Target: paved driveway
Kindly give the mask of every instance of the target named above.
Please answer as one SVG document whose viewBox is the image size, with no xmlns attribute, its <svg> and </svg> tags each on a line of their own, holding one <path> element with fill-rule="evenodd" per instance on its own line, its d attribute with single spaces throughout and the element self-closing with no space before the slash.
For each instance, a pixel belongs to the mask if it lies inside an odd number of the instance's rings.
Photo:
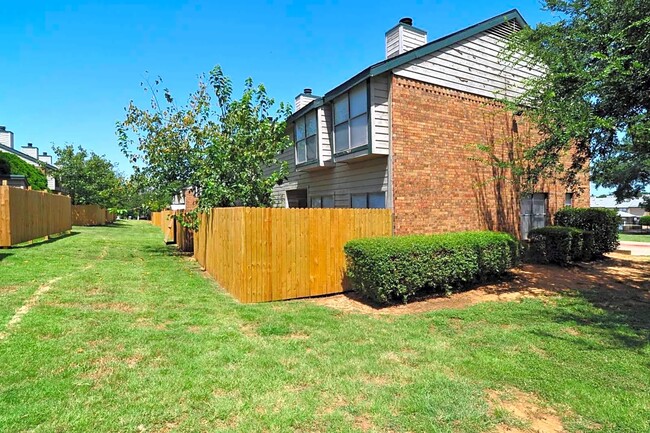
<svg viewBox="0 0 650 433">
<path fill-rule="evenodd" d="M 619 247 L 618 252 L 622 252 L 637 256 L 650 256 L 650 242 L 621 241 Z"/>
</svg>

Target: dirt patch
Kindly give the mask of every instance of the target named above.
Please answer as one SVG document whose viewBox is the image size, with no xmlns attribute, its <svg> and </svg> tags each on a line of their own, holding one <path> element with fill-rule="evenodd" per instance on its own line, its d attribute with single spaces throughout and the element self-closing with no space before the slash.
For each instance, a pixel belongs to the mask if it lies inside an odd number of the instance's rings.
<svg viewBox="0 0 650 433">
<path fill-rule="evenodd" d="M 629 256 L 620 254 L 610 254 L 605 260 L 588 263 L 582 263 L 572 267 L 565 268 L 547 265 L 535 265 L 527 264 L 511 271 L 506 280 L 497 283 L 481 285 L 467 291 L 450 295 L 430 295 L 412 300 L 406 305 L 379 306 L 368 302 L 358 294 L 354 292 L 312 299 L 307 301 L 346 312 L 372 314 L 395 315 L 418 313 L 444 309 L 458 309 L 484 302 L 507 302 L 530 298 L 539 298 L 547 302 L 553 302 L 553 297 L 562 293 L 578 291 L 586 295 L 597 305 L 609 308 L 616 306 L 650 308 L 650 258 Z"/>
<path fill-rule="evenodd" d="M 18 290 L 18 287 L 16 286 L 2 286 L 4 287 L 0 287 L 0 294 L 2 295 L 6 295 L 14 293 Z"/>
<path fill-rule="evenodd" d="M 534 396 L 518 390 L 510 390 L 506 392 L 500 392 L 488 390 L 488 401 L 493 410 L 499 409 L 507 411 L 516 420 L 516 424 L 522 424 L 522 427 L 503 424 L 499 424 L 496 431 L 499 433 L 562 433 L 566 431 L 560 418 L 554 410 L 543 406 L 539 400 Z"/>
</svg>

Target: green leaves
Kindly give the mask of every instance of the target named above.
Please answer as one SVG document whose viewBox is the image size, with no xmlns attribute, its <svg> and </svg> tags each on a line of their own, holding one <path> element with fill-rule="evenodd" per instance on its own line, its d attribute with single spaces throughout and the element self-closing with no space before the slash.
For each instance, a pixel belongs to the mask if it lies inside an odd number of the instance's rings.
<svg viewBox="0 0 650 433">
<path fill-rule="evenodd" d="M 529 156 L 540 172 L 547 164 L 560 163 L 565 149 L 573 149 L 571 168 L 565 172 L 565 180 L 569 187 L 579 184 L 576 176 L 590 160 L 592 168 L 592 179 L 599 185 L 616 189 L 616 194 L 620 199 L 637 195 L 650 183 L 650 136 L 634 133 L 650 121 L 650 33 L 650 3 L 631 0 L 577 0 L 573 1 L 547 0 L 545 8 L 562 16 L 562 20 L 552 24 L 540 24 L 534 29 L 525 29 L 515 36 L 510 47 L 512 52 L 524 52 L 534 64 L 542 65 L 546 72 L 544 76 L 532 81 L 529 89 L 519 102 L 528 107 L 527 113 L 537 124 L 544 138 Z"/>
<path fill-rule="evenodd" d="M 286 132 L 285 120 L 291 112 L 288 105 L 280 104 L 278 109 L 272 112 L 275 102 L 268 96 L 264 85 L 255 86 L 251 78 L 247 79 L 240 99 L 232 99 L 233 88 L 231 80 L 223 74 L 221 67 L 215 66 L 206 77 L 201 77 L 197 91 L 191 95 L 186 106 L 172 105 L 174 99 L 168 89 L 164 90 L 166 105 L 160 108 L 154 95 L 153 110 L 140 109 L 131 103 L 127 109 L 125 120 L 117 123 L 117 134 L 121 149 L 135 164 L 140 166 L 152 186 L 172 194 L 184 187 L 190 187 L 197 196 L 199 209 L 234 206 L 271 206 L 271 188 L 287 175 L 287 166 L 277 161 L 277 156 L 291 144 Z"/>
<path fill-rule="evenodd" d="M 73 204 L 81 205 L 86 204 L 96 204 L 106 208 L 120 207 L 123 194 L 123 180 L 116 172 L 112 163 L 104 157 L 88 151 L 79 145 L 77 150 L 71 145 L 66 145 L 62 147 L 54 147 L 54 151 L 57 156 L 57 165 L 59 169 L 55 174 L 64 190 L 70 195 Z"/>
</svg>

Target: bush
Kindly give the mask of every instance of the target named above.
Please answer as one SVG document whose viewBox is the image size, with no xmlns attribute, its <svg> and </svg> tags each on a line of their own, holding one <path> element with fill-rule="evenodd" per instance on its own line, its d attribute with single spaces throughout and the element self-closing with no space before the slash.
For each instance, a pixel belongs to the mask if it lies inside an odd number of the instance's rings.
<svg viewBox="0 0 650 433">
<path fill-rule="evenodd" d="M 539 263 L 552 263 L 561 265 L 565 265 L 573 261 L 582 260 L 591 255 L 590 251 L 593 249 L 593 234 L 582 230 L 571 227 L 553 226 L 546 226 L 548 227 L 537 228 L 530 231 L 528 237 L 529 241 L 528 260 Z"/>
<path fill-rule="evenodd" d="M 448 293 L 462 289 L 475 282 L 492 279 L 502 274 L 517 263 L 519 259 L 519 243 L 509 234 L 494 232 L 465 232 L 437 235 L 421 235 L 359 239 L 348 242 L 344 248 L 348 261 L 347 273 L 357 291 L 366 297 L 378 303 L 405 302 L 416 293 L 425 290 L 434 290 Z"/>
<path fill-rule="evenodd" d="M 8 166 L 9 170 L 9 174 L 18 175 L 22 175 L 26 177 L 29 185 L 35 190 L 47 190 L 47 178 L 40 169 L 25 162 L 16 155 L 0 151 L 0 163 L 4 166 L 3 171 L 5 171 Z"/>
<path fill-rule="evenodd" d="M 639 224 L 643 226 L 650 226 L 650 215 L 646 215 L 648 216 L 642 216 L 639 220 Z"/>
<path fill-rule="evenodd" d="M 615 251 L 619 245 L 618 238 L 618 226 L 620 222 L 620 218 L 615 210 L 599 208 L 564 208 L 555 213 L 555 224 L 559 226 L 573 227 L 592 232 L 594 239 L 594 256 L 601 256 L 605 253 Z"/>
</svg>

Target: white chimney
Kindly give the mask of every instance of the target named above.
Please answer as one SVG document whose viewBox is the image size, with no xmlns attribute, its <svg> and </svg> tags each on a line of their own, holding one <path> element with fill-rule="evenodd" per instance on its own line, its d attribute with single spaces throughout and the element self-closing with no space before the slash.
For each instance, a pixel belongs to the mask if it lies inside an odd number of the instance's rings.
<svg viewBox="0 0 650 433">
<path fill-rule="evenodd" d="M 307 105 L 312 101 L 319 97 L 312 95 L 312 89 L 306 87 L 303 92 L 295 97 L 295 108 L 294 112 L 299 110 L 303 107 Z"/>
<path fill-rule="evenodd" d="M 37 147 L 33 147 L 32 143 L 28 143 L 27 146 L 22 146 L 21 151 L 25 154 L 32 157 L 33 158 L 38 160 L 38 149 Z"/>
<path fill-rule="evenodd" d="M 6 126 L 0 126 L 0 144 L 13 149 L 14 147 L 14 136 L 13 132 L 6 130 Z"/>
<path fill-rule="evenodd" d="M 386 46 L 386 59 L 391 58 L 419 47 L 427 43 L 427 32 L 423 30 L 413 27 L 413 20 L 410 18 L 402 18 L 396 26 L 391 29 L 385 34 Z"/>
<path fill-rule="evenodd" d="M 47 164 L 52 165 L 52 156 L 47 154 L 47 152 L 42 152 L 44 153 L 38 156 L 39 161 L 43 162 Z"/>
</svg>

